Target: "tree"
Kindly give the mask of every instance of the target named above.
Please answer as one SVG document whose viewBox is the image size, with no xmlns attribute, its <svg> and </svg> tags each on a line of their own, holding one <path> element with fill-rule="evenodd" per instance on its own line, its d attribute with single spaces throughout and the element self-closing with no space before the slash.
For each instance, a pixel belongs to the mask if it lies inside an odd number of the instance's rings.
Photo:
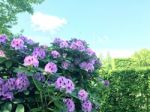
<svg viewBox="0 0 150 112">
<path fill-rule="evenodd" d="M 11 34 L 10 30 L 9 30 L 12 26 L 13 25 L 17 24 L 17 19 L 16 15 L 19 13 L 23 12 L 27 12 L 31 14 L 33 13 L 33 9 L 32 5 L 34 4 L 38 4 L 42 3 L 43 0 L 0 0 L 0 34 L 4 33 L 7 34 Z"/>
<path fill-rule="evenodd" d="M 136 52 L 132 55 L 133 60 L 137 63 L 134 63 L 138 66 L 150 66 L 150 50 L 148 49 L 141 49 L 140 51 Z"/>
</svg>

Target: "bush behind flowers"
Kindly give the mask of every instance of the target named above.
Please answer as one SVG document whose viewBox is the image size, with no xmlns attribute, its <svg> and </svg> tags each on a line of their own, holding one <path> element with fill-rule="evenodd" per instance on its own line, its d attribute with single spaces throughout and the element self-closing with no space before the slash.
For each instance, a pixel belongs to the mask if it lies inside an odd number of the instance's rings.
<svg viewBox="0 0 150 112">
<path fill-rule="evenodd" d="M 21 35 L 16 37 L 9 37 L 9 38 L 5 35 L 0 35 L 0 106 L 1 110 L 14 111 L 19 111 L 19 109 L 26 112 L 88 112 L 98 112 L 100 108 L 99 102 L 101 98 L 100 98 L 99 94 L 102 90 L 101 87 L 103 82 L 101 78 L 98 73 L 101 63 L 93 50 L 89 48 L 87 42 L 77 39 L 72 39 L 68 41 L 57 38 L 52 42 L 50 46 L 43 46 L 36 43 L 26 37 Z"/>
</svg>

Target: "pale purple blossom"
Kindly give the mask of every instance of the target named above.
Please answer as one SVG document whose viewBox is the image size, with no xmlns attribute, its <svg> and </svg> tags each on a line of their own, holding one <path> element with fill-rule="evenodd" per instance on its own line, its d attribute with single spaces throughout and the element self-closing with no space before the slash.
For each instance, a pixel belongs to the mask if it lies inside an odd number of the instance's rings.
<svg viewBox="0 0 150 112">
<path fill-rule="evenodd" d="M 67 48 L 69 45 L 67 41 L 62 41 L 59 43 L 59 47 L 62 48 Z"/>
<path fill-rule="evenodd" d="M 45 68 L 45 72 L 49 73 L 53 74 L 51 73 L 56 73 L 57 71 L 57 65 L 55 63 L 51 62 L 47 63 L 49 64 L 46 64 Z"/>
<path fill-rule="evenodd" d="M 11 45 L 14 49 L 18 50 L 19 49 L 23 49 L 24 47 L 24 41 L 22 39 L 18 38 L 14 38 L 11 43 Z"/>
<path fill-rule="evenodd" d="M 17 89 L 16 88 L 15 84 L 16 80 L 15 78 L 10 78 L 6 81 L 5 85 L 8 89 L 10 91 Z"/>
<path fill-rule="evenodd" d="M 3 93 L 5 92 L 0 92 L 0 96 L 2 96 L 2 100 L 9 100 L 7 99 L 12 100 L 14 98 L 13 93 L 14 92 L 7 92 Z"/>
<path fill-rule="evenodd" d="M 19 76 L 17 77 L 15 82 L 16 88 L 19 92 L 26 90 L 29 86 L 30 84 L 28 79 L 26 75 L 20 74 L 21 75 L 17 75 Z"/>
<path fill-rule="evenodd" d="M 66 69 L 64 70 L 68 69 L 68 68 L 70 64 L 68 61 L 63 61 L 61 65 L 63 69 Z"/>
<path fill-rule="evenodd" d="M 72 99 L 67 98 L 62 101 L 65 103 L 65 104 L 67 108 L 67 112 L 74 112 L 75 110 L 75 105 Z"/>
<path fill-rule="evenodd" d="M 0 37 L 0 43 L 6 43 L 7 40 L 7 36 L 3 34 L 1 34 Z"/>
<path fill-rule="evenodd" d="M 58 51 L 54 50 L 50 52 L 52 53 L 51 54 L 53 58 L 59 58 L 60 57 L 60 53 Z"/>
<path fill-rule="evenodd" d="M 45 50 L 39 47 L 35 47 L 37 48 L 34 48 L 34 50 L 32 54 L 34 56 L 38 58 L 44 59 L 46 55 L 46 54 Z"/>
<path fill-rule="evenodd" d="M 55 38 L 53 42 L 55 44 L 59 45 L 62 40 L 59 38 Z"/>
<path fill-rule="evenodd" d="M 66 88 L 66 78 L 64 76 L 60 76 L 60 78 L 59 76 L 55 82 L 55 87 L 56 89 L 60 89 L 61 90 Z"/>
<path fill-rule="evenodd" d="M 34 79 L 39 80 L 37 81 L 44 82 L 46 80 L 45 76 L 41 73 L 37 73 L 33 75 L 34 77 Z"/>
<path fill-rule="evenodd" d="M 80 68 L 88 72 L 93 72 L 94 70 L 94 65 L 91 63 L 87 62 L 83 62 L 79 65 L 80 67 Z"/>
<path fill-rule="evenodd" d="M 4 51 L 0 50 L 0 57 L 5 57 L 5 55 Z"/>
<path fill-rule="evenodd" d="M 76 40 L 72 42 L 70 46 L 71 49 L 75 50 L 84 51 L 85 50 L 85 46 L 84 43 L 80 40 Z"/>
<path fill-rule="evenodd" d="M 90 56 L 96 55 L 95 54 L 95 53 L 91 48 L 87 48 L 86 51 L 86 53 Z"/>
<path fill-rule="evenodd" d="M 91 112 L 92 110 L 92 104 L 88 99 L 86 102 L 85 100 L 82 104 L 82 111 L 87 112 Z"/>
<path fill-rule="evenodd" d="M 67 94 L 68 93 L 72 93 L 72 92 L 75 88 L 75 86 L 73 82 L 71 81 L 73 80 L 68 79 L 63 76 L 60 76 L 60 78 L 59 76 L 55 82 L 55 88 L 61 90 L 65 90 Z"/>
<path fill-rule="evenodd" d="M 73 90 L 74 92 L 75 87 L 74 82 L 73 84 L 72 80 L 68 79 L 66 79 L 66 93 L 72 93 Z"/>
<path fill-rule="evenodd" d="M 38 67 L 39 63 L 38 59 L 34 56 L 29 56 L 31 55 L 27 56 L 26 56 L 24 60 L 24 65 L 27 66 L 31 66 Z"/>
<path fill-rule="evenodd" d="M 0 76 L 0 87 L 4 82 L 4 78 L 3 80 Z"/>
<path fill-rule="evenodd" d="M 78 98 L 82 101 L 83 101 L 87 100 L 88 96 L 88 93 L 83 89 L 81 89 L 78 93 Z"/>
<path fill-rule="evenodd" d="M 108 80 L 104 80 L 103 82 L 105 86 L 109 86 L 110 82 Z"/>
</svg>

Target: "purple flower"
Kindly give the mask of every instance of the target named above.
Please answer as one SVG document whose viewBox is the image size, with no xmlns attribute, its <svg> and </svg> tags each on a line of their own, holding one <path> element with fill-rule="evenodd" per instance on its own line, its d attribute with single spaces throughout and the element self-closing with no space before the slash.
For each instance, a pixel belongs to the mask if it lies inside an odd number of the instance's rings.
<svg viewBox="0 0 150 112">
<path fill-rule="evenodd" d="M 44 82 L 45 80 L 45 76 L 41 73 L 37 73 L 35 74 L 34 75 L 34 79 L 39 80 L 37 81 Z"/>
<path fill-rule="evenodd" d="M 15 90 L 16 87 L 15 86 L 16 79 L 14 78 L 10 78 L 6 81 L 5 85 L 8 89 L 10 91 Z"/>
<path fill-rule="evenodd" d="M 26 42 L 27 44 L 32 45 L 35 43 L 32 39 L 28 39 Z"/>
<path fill-rule="evenodd" d="M 0 43 L 6 43 L 7 39 L 7 36 L 3 34 L 1 35 L 0 36 Z"/>
<path fill-rule="evenodd" d="M 59 76 L 55 82 L 55 88 L 60 89 L 61 90 L 66 88 L 66 78 L 64 76 L 60 76 L 60 78 Z"/>
<path fill-rule="evenodd" d="M 36 57 L 32 56 L 26 56 L 24 60 L 24 65 L 27 66 L 31 66 L 38 67 L 39 63 L 38 59 Z"/>
<path fill-rule="evenodd" d="M 64 61 L 64 63 L 63 61 L 61 65 L 62 67 L 62 68 L 66 70 L 66 68 L 67 70 L 70 64 L 68 61 Z"/>
<path fill-rule="evenodd" d="M 91 56 L 95 55 L 95 53 L 92 49 L 88 48 L 87 47 L 86 52 L 89 56 Z"/>
<path fill-rule="evenodd" d="M 87 100 L 88 96 L 88 93 L 83 89 L 82 89 L 78 92 L 78 96 L 81 101 L 83 101 Z"/>
<path fill-rule="evenodd" d="M 59 38 L 55 38 L 53 42 L 55 44 L 59 45 L 62 40 Z"/>
<path fill-rule="evenodd" d="M 57 72 L 57 65 L 55 63 L 51 62 L 48 62 L 50 63 L 46 64 L 45 68 L 45 72 L 52 73 L 50 74 L 55 73 Z"/>
<path fill-rule="evenodd" d="M 21 49 L 24 47 L 24 41 L 22 39 L 18 38 L 14 38 L 11 43 L 11 46 L 16 49 L 16 50 Z"/>
<path fill-rule="evenodd" d="M 84 101 L 82 104 L 82 110 L 85 112 L 91 112 L 92 110 L 92 103 L 88 100 L 89 101 Z"/>
<path fill-rule="evenodd" d="M 0 76 L 0 87 L 3 83 L 4 85 L 4 78 L 3 80 Z"/>
<path fill-rule="evenodd" d="M 84 43 L 80 40 L 76 40 L 72 42 L 70 46 L 71 49 L 75 50 L 84 51 L 85 49 Z"/>
<path fill-rule="evenodd" d="M 7 93 L 0 92 L 0 96 L 2 96 L 2 100 L 8 100 L 6 99 L 12 100 L 14 97 L 12 92 L 5 92 Z"/>
<path fill-rule="evenodd" d="M 4 51 L 0 50 L 0 57 L 5 57 L 5 55 Z"/>
<path fill-rule="evenodd" d="M 35 47 L 37 48 L 34 48 L 34 50 L 32 54 L 34 56 L 38 58 L 38 57 L 42 59 L 44 59 L 46 55 L 46 54 L 45 50 L 39 47 Z"/>
<path fill-rule="evenodd" d="M 51 54 L 53 58 L 57 58 L 60 57 L 60 53 L 58 51 L 54 50 L 55 51 L 51 51 Z"/>
<path fill-rule="evenodd" d="M 110 82 L 108 80 L 104 80 L 104 82 L 103 82 L 105 86 L 109 86 Z"/>
<path fill-rule="evenodd" d="M 62 101 L 66 104 L 67 110 L 67 112 L 74 112 L 75 110 L 75 105 L 72 99 L 67 98 Z"/>
<path fill-rule="evenodd" d="M 62 41 L 59 43 L 59 47 L 62 48 L 67 48 L 69 45 L 67 41 Z"/>
<path fill-rule="evenodd" d="M 20 92 L 26 90 L 28 88 L 30 84 L 28 79 L 27 76 L 22 74 L 23 75 L 18 75 L 18 76 L 15 82 L 16 89 Z"/>
<path fill-rule="evenodd" d="M 74 82 L 73 84 L 72 80 L 68 79 L 66 79 L 66 93 L 73 93 L 71 92 L 75 89 Z"/>
<path fill-rule="evenodd" d="M 79 65 L 80 67 L 80 68 L 88 72 L 93 72 L 94 71 L 94 67 L 92 63 L 83 62 Z"/>
<path fill-rule="evenodd" d="M 68 93 L 72 93 L 72 92 L 75 88 L 74 83 L 72 82 L 73 81 L 62 76 L 60 76 L 60 78 L 59 76 L 55 82 L 55 88 L 61 90 L 65 90 L 67 94 Z"/>
<path fill-rule="evenodd" d="M 28 38 L 22 35 L 18 37 L 23 40 L 25 43 L 28 39 Z"/>
</svg>

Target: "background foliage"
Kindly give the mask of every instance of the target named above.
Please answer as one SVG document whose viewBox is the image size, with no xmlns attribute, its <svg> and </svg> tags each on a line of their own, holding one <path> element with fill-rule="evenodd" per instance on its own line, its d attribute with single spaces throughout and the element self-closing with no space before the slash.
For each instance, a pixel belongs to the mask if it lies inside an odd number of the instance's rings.
<svg viewBox="0 0 150 112">
<path fill-rule="evenodd" d="M 110 84 L 109 89 L 106 90 L 102 92 L 102 97 L 104 93 L 106 97 L 107 96 L 108 99 L 105 100 L 105 102 L 103 102 L 102 112 L 149 112 L 150 110 L 150 68 L 142 68 L 136 69 L 138 68 L 133 69 L 129 68 L 130 69 L 125 68 L 127 69 L 122 69 L 112 70 L 106 73 L 103 72 L 104 77 L 110 81 Z"/>
<path fill-rule="evenodd" d="M 27 12 L 31 14 L 33 13 L 33 10 L 32 5 L 34 4 L 38 4 L 42 2 L 44 0 L 0 0 L 0 34 L 11 34 L 10 28 L 17 23 L 17 14 L 24 12 Z"/>
</svg>

